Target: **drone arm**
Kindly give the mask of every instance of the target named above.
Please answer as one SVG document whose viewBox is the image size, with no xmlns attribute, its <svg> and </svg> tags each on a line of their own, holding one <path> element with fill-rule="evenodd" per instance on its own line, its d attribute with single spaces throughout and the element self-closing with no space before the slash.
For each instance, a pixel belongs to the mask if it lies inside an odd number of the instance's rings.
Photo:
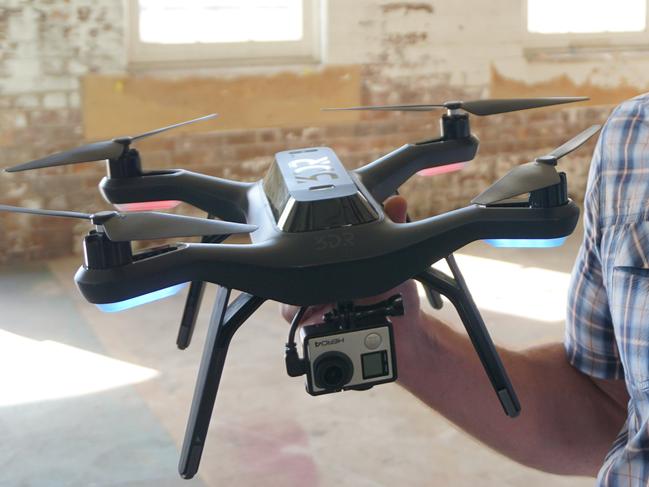
<svg viewBox="0 0 649 487">
<path fill-rule="evenodd" d="M 131 264 L 103 269 L 80 267 L 75 276 L 75 281 L 84 297 L 91 303 L 113 303 L 139 296 L 187 282 L 198 281 L 209 282 L 234 289 L 246 290 L 251 276 L 264 270 L 251 260 L 258 258 L 272 260 L 272 256 L 268 256 L 269 246 L 261 244 L 186 244 L 182 243 L 172 247 L 166 252 L 138 258 Z M 271 281 L 277 278 L 276 271 L 270 270 L 260 278 Z"/>
<path fill-rule="evenodd" d="M 245 214 L 247 207 L 247 192 L 253 184 L 234 181 L 182 170 L 165 171 L 145 173 L 141 176 L 124 178 L 103 178 L 99 186 L 100 191 L 106 200 L 113 204 L 166 200 L 176 200 L 183 201 L 225 220 L 239 222 L 245 222 Z"/>
<path fill-rule="evenodd" d="M 435 262 L 473 241 L 493 238 L 510 239 L 550 239 L 570 235 L 576 226 L 579 215 L 579 208 L 570 200 L 567 204 L 551 208 L 507 207 L 472 205 L 411 223 L 395 225 L 399 231 L 422 240 L 409 248 L 411 253 L 425 250 L 426 258 L 430 262 Z"/>
<path fill-rule="evenodd" d="M 423 284 L 436 289 L 447 297 L 454 305 L 464 325 L 468 335 L 479 357 L 485 371 L 491 383 L 506 414 L 511 417 L 516 417 L 520 412 L 520 405 L 519 401 L 476 305 L 456 264 L 452 254 L 446 258 L 454 276 L 454 280 L 432 267 L 415 278 Z"/>
<path fill-rule="evenodd" d="M 377 201 L 381 202 L 394 193 L 403 183 L 420 170 L 461 162 L 468 161 L 474 158 L 478 148 L 479 140 L 473 136 L 457 139 L 438 139 L 412 144 L 407 144 L 384 156 L 354 171 L 363 184 Z"/>
</svg>

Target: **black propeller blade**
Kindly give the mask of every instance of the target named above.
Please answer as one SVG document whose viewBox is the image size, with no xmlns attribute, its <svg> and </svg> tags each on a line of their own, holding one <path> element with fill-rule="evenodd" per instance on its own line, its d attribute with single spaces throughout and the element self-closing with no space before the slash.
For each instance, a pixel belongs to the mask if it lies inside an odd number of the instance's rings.
<svg viewBox="0 0 649 487">
<path fill-rule="evenodd" d="M 92 143 L 66 151 L 53 154 L 42 158 L 4 169 L 8 172 L 14 172 L 79 163 L 97 161 L 108 159 L 117 159 L 128 150 L 130 144 L 134 141 L 176 128 L 202 121 L 216 118 L 218 114 L 211 114 L 202 117 L 161 128 L 133 136 L 126 136 L 120 137 L 110 140 Z"/>
<path fill-rule="evenodd" d="M 601 129 L 601 125 L 595 124 L 568 141 L 545 156 L 535 159 L 538 161 L 546 162 L 555 165 L 557 160 L 574 151 L 580 147 Z"/>
<path fill-rule="evenodd" d="M 558 160 L 568 154 L 577 149 L 600 130 L 601 125 L 593 125 L 551 152 L 532 161 L 514 168 L 475 198 L 471 202 L 475 204 L 486 205 L 491 204 L 553 185 L 561 181 L 559 174 L 555 168 Z"/>
<path fill-rule="evenodd" d="M 5 205 L 0 205 L 0 211 L 33 214 L 47 216 L 87 219 L 97 226 L 101 226 L 110 240 L 117 241 L 148 240 L 192 236 L 226 235 L 252 232 L 256 230 L 257 226 L 244 224 L 172 214 L 155 212 L 144 212 L 122 213 L 114 211 L 104 211 L 92 214 L 76 212 L 25 208 Z"/>
<path fill-rule="evenodd" d="M 589 97 L 547 97 L 543 98 L 501 99 L 476 100 L 472 101 L 450 101 L 440 104 L 389 105 L 375 106 L 365 106 L 341 108 L 327 108 L 321 109 L 325 111 L 365 110 L 388 111 L 432 111 L 437 109 L 444 108 L 451 110 L 462 109 L 474 115 L 483 116 L 491 115 L 515 111 L 587 100 Z"/>
</svg>

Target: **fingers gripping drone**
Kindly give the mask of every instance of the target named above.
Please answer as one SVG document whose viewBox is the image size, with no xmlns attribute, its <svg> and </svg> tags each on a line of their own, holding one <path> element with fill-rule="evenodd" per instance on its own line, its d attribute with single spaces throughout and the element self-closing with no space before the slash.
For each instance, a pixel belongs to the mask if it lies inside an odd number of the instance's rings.
<svg viewBox="0 0 649 487">
<path fill-rule="evenodd" d="M 205 281 L 219 285 L 191 408 L 179 469 L 185 479 L 197 473 L 230 341 L 236 331 L 266 299 L 307 307 L 324 303 L 339 303 L 320 328 L 302 328 L 303 358 L 295 357 L 292 375 L 307 375 L 307 390 L 314 395 L 348 389 L 362 389 L 397 378 L 389 315 L 395 314 L 396 298 L 377 304 L 377 308 L 354 307 L 353 300 L 378 295 L 413 277 L 427 287 L 433 300 L 442 293 L 456 308 L 506 414 L 513 417 L 521 410 L 516 394 L 452 255 L 459 248 L 477 239 L 549 239 L 568 236 L 575 228 L 580 210 L 568 197 L 565 174 L 556 170 L 557 161 L 592 137 L 600 127 L 591 127 L 549 154 L 515 168 L 473 200 L 470 206 L 415 222 L 396 224 L 385 217 L 381 203 L 419 170 L 472 160 L 480 142 L 470 131 L 469 114 L 486 115 L 584 100 L 580 97 L 449 102 L 441 105 L 409 105 L 350 108 L 355 109 L 423 111 L 445 108 L 440 138 L 406 145 L 357 170 L 347 171 L 330 148 L 319 147 L 279 152 L 264 179 L 254 183 L 237 182 L 180 170 L 143 172 L 138 152 L 128 144 L 184 123 L 132 137 L 92 144 L 8 169 L 14 171 L 107 159 L 109 173 L 99 184 L 105 200 L 115 205 L 166 200 L 184 201 L 208 213 L 206 220 L 159 213 L 129 213 L 105 212 L 90 214 L 4 207 L 0 210 L 89 219 L 97 227 L 84 238 L 85 261 L 74 278 L 85 299 L 98 305 L 119 302 L 187 282 L 192 282 L 176 343 L 184 349 L 190 342 Z M 132 253 L 130 240 L 201 235 L 202 243 L 178 243 Z M 233 233 L 250 233 L 251 244 L 220 243 Z M 448 276 L 430 265 L 445 258 L 453 274 Z M 235 288 L 242 293 L 230 303 L 230 293 Z M 342 344 L 357 344 L 358 349 L 343 349 Z"/>
</svg>

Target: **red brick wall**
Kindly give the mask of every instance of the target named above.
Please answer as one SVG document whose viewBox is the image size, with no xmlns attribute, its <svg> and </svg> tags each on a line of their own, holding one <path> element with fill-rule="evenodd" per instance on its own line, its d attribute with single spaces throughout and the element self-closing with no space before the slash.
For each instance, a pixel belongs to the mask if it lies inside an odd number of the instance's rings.
<svg viewBox="0 0 649 487">
<path fill-rule="evenodd" d="M 354 123 L 316 127 L 295 127 L 173 135 L 151 138 L 139 144 L 145 169 L 181 168 L 232 179 L 254 181 L 263 176 L 275 152 L 292 148 L 325 145 L 333 148 L 348 168 L 359 167 L 406 143 L 438 136 L 438 113 L 423 114 L 396 114 Z M 412 215 L 418 218 L 460 207 L 512 167 L 547 152 L 591 124 L 603 122 L 611 107 L 596 107 L 547 109 L 481 118 L 472 116 L 472 129 L 481 140 L 478 157 L 460 172 L 432 177 L 414 177 L 403 187 L 403 193 L 410 201 Z M 3 193 L 2 203 L 62 209 L 96 210 L 108 207 L 96 191 L 96 185 L 105 173 L 104 163 L 96 163 L 3 175 L 0 182 Z M 0 224 L 3 230 L 0 236 L 0 261 L 40 258 L 66 254 L 79 249 L 80 238 L 87 229 L 86 223 L 21 215 L 0 215 Z M 38 129 L 26 128 L 13 131 L 12 146 L 3 150 L 4 162 L 14 163 L 41 156 L 50 151 L 73 146 L 83 140 L 73 134 L 79 123 L 73 110 L 27 110 L 29 120 L 39 120 Z M 561 169 L 567 172 L 571 197 L 582 201 L 592 148 L 591 144 L 561 162 Z M 179 211 L 199 214 L 184 205 Z"/>
</svg>

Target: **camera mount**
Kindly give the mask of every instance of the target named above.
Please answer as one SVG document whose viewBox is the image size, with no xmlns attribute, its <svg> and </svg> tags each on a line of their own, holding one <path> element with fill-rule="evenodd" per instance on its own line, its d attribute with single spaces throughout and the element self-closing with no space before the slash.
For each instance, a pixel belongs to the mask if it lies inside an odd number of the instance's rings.
<svg viewBox="0 0 649 487">
<path fill-rule="evenodd" d="M 356 305 L 351 301 L 339 303 L 330 311 L 324 314 L 324 323 L 335 326 L 342 330 L 346 330 L 365 325 L 373 321 L 380 320 L 388 316 L 400 316 L 404 314 L 403 300 L 400 294 L 392 296 L 385 300 L 369 305 Z"/>
</svg>

